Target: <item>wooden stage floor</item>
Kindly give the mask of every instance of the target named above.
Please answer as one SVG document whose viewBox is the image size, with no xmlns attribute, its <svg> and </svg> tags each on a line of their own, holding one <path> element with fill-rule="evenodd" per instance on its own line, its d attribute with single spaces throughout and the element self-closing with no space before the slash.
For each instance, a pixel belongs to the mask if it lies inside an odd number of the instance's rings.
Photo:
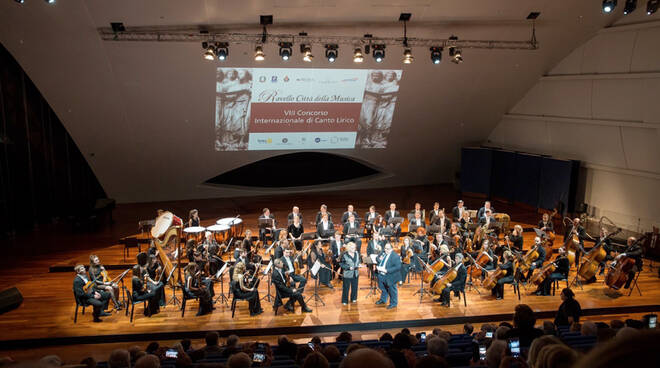
<svg viewBox="0 0 660 368">
<path fill-rule="evenodd" d="M 529 304 L 537 312 L 539 318 L 551 319 L 561 302 L 559 295 L 547 297 L 532 295 L 533 287 L 526 290 L 521 288 L 521 301 L 513 292 L 511 286 L 506 286 L 504 300 L 496 301 L 488 291 L 481 290 L 481 295 L 475 290 L 467 291 L 467 305 L 453 297 L 451 308 L 442 307 L 427 295 L 420 304 L 419 296 L 414 294 L 419 288 L 419 279 L 415 279 L 399 288 L 399 307 L 391 311 L 374 304 L 379 294 L 367 297 L 369 282 L 364 269 L 360 281 L 360 290 L 357 304 L 341 306 L 341 283 L 334 282 L 334 291 L 321 286 L 319 293 L 326 305 L 311 303 L 312 313 L 302 313 L 298 306 L 295 313 L 288 313 L 281 309 L 279 315 L 275 316 L 269 302 L 261 301 L 265 312 L 258 317 L 249 317 L 247 302 L 239 302 L 234 319 L 228 306 L 216 303 L 216 310 L 210 315 L 196 317 L 197 301 L 188 302 L 185 319 L 177 306 L 169 305 L 157 315 L 147 319 L 142 313 L 142 304 L 136 305 L 134 322 L 130 323 L 123 311 L 104 318 L 102 323 L 92 323 L 91 310 L 88 306 L 86 315 L 78 315 L 78 323 L 73 324 L 74 304 L 72 293 L 73 272 L 48 272 L 48 266 L 69 267 L 77 263 L 87 264 L 89 253 L 97 253 L 104 263 L 129 267 L 134 263 L 135 249 L 131 250 L 131 259 L 124 261 L 122 255 L 123 246 L 98 243 L 83 250 L 62 251 L 48 262 L 43 256 L 32 263 L 26 262 L 22 267 L 4 268 L 0 273 L 0 289 L 16 285 L 25 298 L 19 309 L 0 315 L 0 351 L 39 346 L 163 340 L 202 337 L 207 330 L 219 330 L 223 336 L 234 333 L 244 336 L 276 336 L 282 334 L 298 335 L 327 334 L 341 331 L 394 330 L 404 327 L 419 328 L 427 326 L 457 325 L 468 321 L 474 323 L 509 320 L 516 303 Z M 629 296 L 607 289 L 600 276 L 597 283 L 573 289 L 586 314 L 626 315 L 660 310 L 660 281 L 657 276 L 657 268 L 651 270 L 647 259 L 638 283 L 644 295 L 639 295 L 636 290 Z M 529 228 L 536 219 L 537 213 L 513 208 L 501 208 L 511 214 L 513 220 L 524 218 L 523 226 Z M 258 211 L 245 212 L 246 227 L 255 229 Z M 310 205 L 300 208 L 306 215 L 305 224 L 318 207 Z M 525 232 L 525 250 L 533 241 L 533 232 Z M 308 298 L 313 292 L 313 284 L 311 279 L 304 292 Z M 260 287 L 260 297 L 266 294 L 267 282 L 265 278 Z M 278 220 L 285 222 L 286 210 L 280 210 Z M 475 200 L 467 206 L 475 209 L 481 200 Z M 357 206 L 357 211 L 362 214 L 367 207 Z M 111 270 L 110 277 L 119 274 L 121 270 Z M 329 208 L 333 213 L 340 212 L 341 207 Z M 217 215 L 224 217 L 233 215 L 228 212 Z M 555 248 L 561 243 L 561 237 L 557 237 Z M 220 293 L 220 285 L 216 283 L 216 292 Z M 168 300 L 172 293 L 168 288 Z M 204 226 L 212 221 L 203 221 Z"/>
</svg>

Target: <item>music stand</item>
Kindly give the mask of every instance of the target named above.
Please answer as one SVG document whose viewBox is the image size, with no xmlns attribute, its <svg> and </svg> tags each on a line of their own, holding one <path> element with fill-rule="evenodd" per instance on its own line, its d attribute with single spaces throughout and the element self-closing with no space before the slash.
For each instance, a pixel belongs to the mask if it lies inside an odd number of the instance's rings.
<svg viewBox="0 0 660 368">
<path fill-rule="evenodd" d="M 434 235 L 440 232 L 441 230 L 441 226 L 439 225 L 429 225 L 427 229 L 429 230 L 427 231 L 430 235 Z"/>
<path fill-rule="evenodd" d="M 376 296 L 377 283 L 376 278 L 376 274 L 375 267 L 377 263 L 372 259 L 377 257 L 375 254 L 371 254 L 375 257 L 364 255 L 363 254 L 362 259 L 364 264 L 369 267 L 370 273 L 370 286 L 366 288 L 370 290 L 365 297 L 366 298 L 372 295 Z M 360 289 L 365 289 L 364 287 Z"/>
<path fill-rule="evenodd" d="M 176 286 L 174 282 L 170 283 L 170 280 L 173 274 L 178 268 L 179 264 L 177 263 L 175 264 L 174 264 L 172 269 L 168 275 L 165 281 L 165 284 L 169 284 L 172 290 L 172 296 L 170 299 L 167 303 L 168 304 L 172 304 L 176 306 L 181 305 L 181 301 L 179 299 L 176 295 L 176 291 L 177 285 Z"/>
<path fill-rule="evenodd" d="M 225 295 L 224 290 L 224 274 L 227 268 L 229 263 L 225 262 L 215 275 L 215 279 L 220 281 L 221 287 L 221 292 L 218 296 L 214 301 L 213 303 L 217 303 L 219 299 L 221 303 L 222 303 L 228 306 L 228 297 Z"/>
<path fill-rule="evenodd" d="M 469 272 L 469 279 L 466 283 L 466 286 L 467 290 L 473 290 L 477 291 L 477 292 L 480 296 L 481 294 L 478 288 L 474 285 L 473 280 L 472 272 Z M 466 253 L 472 263 L 472 266 L 476 268 L 480 268 L 476 263 L 473 257 L 468 253 Z"/>
<path fill-rule="evenodd" d="M 267 268 L 265 269 L 263 273 L 264 275 L 268 274 L 268 279 L 267 294 L 260 299 L 261 300 L 266 300 L 270 303 L 271 302 L 271 298 L 275 298 L 274 297 L 271 293 L 270 288 L 271 290 L 271 278 L 272 272 L 270 272 L 271 269 L 273 265 L 273 260 L 271 259 L 268 264 Z"/>
<path fill-rule="evenodd" d="M 420 304 L 421 304 L 423 300 L 424 294 L 428 294 L 431 295 L 431 293 L 425 289 L 424 288 L 424 277 L 420 277 L 420 288 L 412 294 L 414 295 L 412 296 L 419 294 L 420 296 Z M 424 264 L 428 267 L 424 261 L 416 254 L 414 254 L 414 256 L 420 264 Z"/>
<path fill-rule="evenodd" d="M 320 281 L 320 276 L 319 274 L 321 267 L 320 261 L 317 259 L 313 266 L 308 268 L 308 272 L 315 276 L 314 289 L 313 294 L 307 298 L 306 303 L 313 299 L 316 307 L 319 301 L 324 307 L 326 305 L 321 297 L 318 293 L 318 289 Z M 317 269 L 315 274 L 314 269 Z"/>
</svg>

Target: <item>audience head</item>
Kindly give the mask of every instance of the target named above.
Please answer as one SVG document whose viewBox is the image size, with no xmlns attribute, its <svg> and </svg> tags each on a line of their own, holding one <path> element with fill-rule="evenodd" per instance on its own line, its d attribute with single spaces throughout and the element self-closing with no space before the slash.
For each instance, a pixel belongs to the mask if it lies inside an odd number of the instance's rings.
<svg viewBox="0 0 660 368">
<path fill-rule="evenodd" d="M 393 337 L 392 336 L 389 332 L 384 332 L 379 339 L 379 341 L 393 341 Z"/>
<path fill-rule="evenodd" d="M 339 350 L 336 346 L 332 345 L 328 345 L 323 348 L 322 352 L 323 354 L 329 362 L 337 362 L 341 361 L 342 356 Z"/>
<path fill-rule="evenodd" d="M 625 327 L 625 323 L 623 321 L 616 319 L 611 321 L 610 322 L 610 327 L 613 329 L 618 330 L 624 327 Z"/>
<path fill-rule="evenodd" d="M 554 323 L 551 321 L 544 321 L 543 324 L 543 331 L 545 335 L 556 335 L 556 329 Z"/>
<path fill-rule="evenodd" d="M 573 322 L 570 327 L 569 330 L 571 332 L 580 332 L 582 324 L 578 322 Z"/>
<path fill-rule="evenodd" d="M 591 350 L 590 352 L 577 362 L 576 367 L 602 368 L 609 367 L 642 367 L 649 366 L 649 363 L 658 360 L 658 349 L 657 345 L 660 338 L 660 331 L 649 330 L 647 331 L 637 331 L 634 334 L 626 336 L 619 336 L 618 333 L 616 338 Z"/>
<path fill-rule="evenodd" d="M 192 344 L 190 339 L 184 339 L 180 342 L 184 351 L 188 351 L 192 348 L 191 347 Z"/>
<path fill-rule="evenodd" d="M 58 367 L 62 366 L 62 361 L 60 357 L 56 355 L 49 355 L 42 357 L 39 361 L 39 365 L 42 367 Z"/>
<path fill-rule="evenodd" d="M 535 368 L 571 368 L 579 358 L 579 355 L 577 351 L 563 344 L 553 344 L 542 347 L 537 356 Z"/>
<path fill-rule="evenodd" d="M 394 368 L 393 362 L 388 358 L 382 354 L 372 349 L 364 348 L 355 351 L 345 357 L 342 361 L 339 367 L 342 368 L 360 368 L 369 367 L 390 368 Z"/>
<path fill-rule="evenodd" d="M 312 343 L 316 345 L 320 345 L 321 343 L 322 342 L 320 337 L 319 336 L 315 336 L 309 341 Z"/>
<path fill-rule="evenodd" d="M 145 350 L 146 353 L 149 354 L 155 354 L 156 352 L 159 348 L 160 347 L 158 342 L 153 342 L 149 343 Z"/>
<path fill-rule="evenodd" d="M 561 293 L 561 298 L 563 301 L 568 300 L 574 299 L 575 295 L 573 291 L 569 288 L 564 288 Z"/>
<path fill-rule="evenodd" d="M 448 350 L 448 341 L 442 338 L 438 337 L 431 338 L 427 342 L 427 350 L 428 354 L 442 357 L 446 357 Z"/>
<path fill-rule="evenodd" d="M 463 326 L 463 330 L 464 334 L 466 334 L 470 335 L 473 333 L 474 329 L 473 325 L 469 323 L 465 323 Z M 458 252 L 457 254 L 459 254 Z"/>
<path fill-rule="evenodd" d="M 218 332 L 214 331 L 208 331 L 205 337 L 205 341 L 207 346 L 214 346 L 218 345 L 219 337 L 219 336 Z"/>
<path fill-rule="evenodd" d="M 582 336 L 597 336 L 598 329 L 596 324 L 594 322 L 590 321 L 585 321 L 582 325 L 580 331 Z"/>
<path fill-rule="evenodd" d="M 366 346 L 364 345 L 359 344 L 355 343 L 349 344 L 345 351 L 346 354 L 348 355 L 352 353 L 354 351 L 360 349 L 366 348 Z"/>
<path fill-rule="evenodd" d="M 530 348 L 528 352 L 528 357 L 527 361 L 530 368 L 536 368 L 536 361 L 539 353 L 542 348 L 548 345 L 557 344 L 562 344 L 561 340 L 555 336 L 550 335 L 546 335 L 535 339 L 532 342 Z"/>
<path fill-rule="evenodd" d="M 236 347 L 238 344 L 240 340 L 238 336 L 232 334 L 227 337 L 226 346 L 229 347 Z"/>
<path fill-rule="evenodd" d="M 411 345 L 410 339 L 409 339 L 408 335 L 407 335 L 403 333 L 399 333 L 394 336 L 393 344 L 392 342 L 392 348 L 401 349 L 409 349 Z"/>
<path fill-rule="evenodd" d="M 336 338 L 336 342 L 351 342 L 352 340 L 352 334 L 346 331 L 342 331 Z"/>
<path fill-rule="evenodd" d="M 325 356 L 320 353 L 316 352 L 311 352 L 313 353 L 308 354 L 303 363 L 301 368 L 317 368 L 315 367 L 324 368 L 329 368 L 329 363 Z"/>
<path fill-rule="evenodd" d="M 135 368 L 159 368 L 160 366 L 160 361 L 158 357 L 154 355 L 150 354 L 141 357 L 137 360 L 135 364 Z"/>
<path fill-rule="evenodd" d="M 128 350 L 130 356 L 131 362 L 135 362 L 140 356 L 145 355 L 140 353 L 144 353 L 140 347 L 136 345 L 131 347 Z"/>
<path fill-rule="evenodd" d="M 639 333 L 639 330 L 635 329 L 636 328 L 628 327 L 627 326 L 618 330 L 616 334 L 616 339 L 626 339 L 635 336 Z"/>
<path fill-rule="evenodd" d="M 500 366 L 500 362 L 505 351 L 507 346 L 507 342 L 500 340 L 494 340 L 491 344 L 486 353 L 486 363 L 489 368 L 496 368 Z"/>
<path fill-rule="evenodd" d="M 415 368 L 448 368 L 449 366 L 446 360 L 440 356 L 434 355 L 429 355 L 417 359 L 415 366 Z"/>
<path fill-rule="evenodd" d="M 494 338 L 497 340 L 506 340 L 506 336 L 510 328 L 506 326 L 499 326 L 496 330 L 494 334 Z"/>
<path fill-rule="evenodd" d="M 514 327 L 522 329 L 530 329 L 534 328 L 535 323 L 536 319 L 532 310 L 528 305 L 524 304 L 520 304 L 515 307 L 514 318 L 513 316 Z"/>
<path fill-rule="evenodd" d="M 513 327 L 515 326 L 508 322 L 502 322 L 497 326 L 503 326 L 511 328 L 509 329 L 515 328 Z M 496 329 L 493 325 L 489 325 L 491 326 L 491 330 L 488 331 L 495 331 Z"/>
<path fill-rule="evenodd" d="M 298 346 L 295 359 L 296 363 L 300 366 L 308 355 L 313 352 L 313 349 L 311 348 L 306 344 Z"/>
<path fill-rule="evenodd" d="M 112 351 L 108 359 L 108 368 L 131 368 L 130 361 L 130 355 L 128 351 L 124 349 L 117 349 Z M 155 343 L 151 343 L 150 346 Z"/>
<path fill-rule="evenodd" d="M 248 368 L 252 366 L 252 360 L 249 355 L 243 352 L 239 352 L 230 356 L 226 364 L 226 368 Z"/>
</svg>

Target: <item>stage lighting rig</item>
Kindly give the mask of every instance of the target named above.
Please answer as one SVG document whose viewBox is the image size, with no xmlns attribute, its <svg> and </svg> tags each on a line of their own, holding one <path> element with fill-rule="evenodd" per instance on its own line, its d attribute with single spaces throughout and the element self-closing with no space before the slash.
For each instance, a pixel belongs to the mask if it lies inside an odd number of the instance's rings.
<svg viewBox="0 0 660 368">
<path fill-rule="evenodd" d="M 603 12 L 607 13 L 611 13 L 616 7 L 617 3 L 617 0 L 603 0 L 602 6 Z"/>
<path fill-rule="evenodd" d="M 325 50 L 325 55 L 328 60 L 328 62 L 332 63 L 337 59 L 338 55 L 338 45 L 334 44 L 326 44 L 325 46 L 326 52 Z"/>
<path fill-rule="evenodd" d="M 433 64 L 440 64 L 442 58 L 442 54 L 443 48 L 441 47 L 431 47 L 430 49 L 431 55 L 431 59 Z"/>
<path fill-rule="evenodd" d="M 660 1 L 658 0 L 649 0 L 647 3 L 647 15 L 651 15 L 657 12 Z"/>
<path fill-rule="evenodd" d="M 202 48 L 205 50 L 203 54 L 204 59 L 211 61 L 215 59 L 216 55 L 216 50 L 214 45 L 211 45 L 207 42 L 202 42 Z"/>
<path fill-rule="evenodd" d="M 411 64 L 414 60 L 414 56 L 413 58 L 412 52 L 408 44 L 407 31 L 407 23 L 411 18 L 411 13 L 401 13 L 398 21 L 402 21 L 404 30 L 403 38 L 404 56 L 402 60 L 404 64 Z"/>
<path fill-rule="evenodd" d="M 636 9 L 637 5 L 637 0 L 626 0 L 624 6 L 623 14 L 626 15 L 630 14 L 631 13 Z"/>
<path fill-rule="evenodd" d="M 215 43 L 215 52 L 218 60 L 223 61 L 227 59 L 229 52 L 228 47 L 228 43 L 224 42 L 219 42 Z"/>
<path fill-rule="evenodd" d="M 375 61 L 379 63 L 380 63 L 384 60 L 385 56 L 385 44 L 375 44 L 377 45 L 373 45 L 373 51 L 372 55 Z"/>
<path fill-rule="evenodd" d="M 309 45 L 301 44 L 300 47 L 301 52 L 303 55 L 303 61 L 308 62 L 312 62 L 312 61 L 314 57 L 311 50 L 311 46 Z"/>
<path fill-rule="evenodd" d="M 281 42 L 278 44 L 280 48 L 279 51 L 279 55 L 282 59 L 282 60 L 286 61 L 291 57 L 292 53 L 292 43 L 290 42 Z"/>
<path fill-rule="evenodd" d="M 411 49 L 405 49 L 403 54 L 404 56 L 402 62 L 405 64 L 412 64 L 412 63 L 414 60 Z"/>
<path fill-rule="evenodd" d="M 353 62 L 356 63 L 361 63 L 364 61 L 364 57 L 361 48 L 357 47 L 359 48 L 355 48 L 353 56 Z"/>
<path fill-rule="evenodd" d="M 256 46 L 255 49 L 254 61 L 261 61 L 265 60 L 265 54 L 264 54 L 262 46 Z"/>
</svg>

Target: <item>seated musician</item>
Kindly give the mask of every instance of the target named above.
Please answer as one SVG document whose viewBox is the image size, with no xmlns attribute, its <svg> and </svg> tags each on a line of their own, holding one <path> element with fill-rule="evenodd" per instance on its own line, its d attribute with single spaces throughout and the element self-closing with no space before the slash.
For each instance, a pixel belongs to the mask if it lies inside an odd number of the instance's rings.
<svg viewBox="0 0 660 368">
<path fill-rule="evenodd" d="M 472 222 L 468 211 L 464 211 L 462 216 L 460 219 L 460 223 L 461 229 L 465 232 L 469 232 L 469 226 Z"/>
<path fill-rule="evenodd" d="M 208 261 L 209 267 L 209 274 L 214 275 L 223 267 L 225 263 L 222 259 L 218 254 L 219 250 L 219 246 L 213 245 L 209 247 L 209 257 Z"/>
<path fill-rule="evenodd" d="M 256 265 L 248 258 L 248 254 L 246 250 L 241 248 L 239 252 L 239 256 L 236 260 L 236 264 L 241 263 L 243 263 L 245 267 L 247 270 L 252 272 L 256 270 Z"/>
<path fill-rule="evenodd" d="M 356 220 L 354 212 L 348 216 L 348 220 L 344 223 L 343 230 L 344 235 L 347 240 L 355 243 L 359 254 L 361 252 L 361 243 L 362 245 L 360 230 L 360 223 Z"/>
<path fill-rule="evenodd" d="M 302 242 L 302 235 L 304 232 L 304 228 L 300 217 L 294 216 L 291 223 L 287 228 L 289 236 L 292 238 L 295 247 L 298 251 L 302 250 L 303 243 Z"/>
<path fill-rule="evenodd" d="M 195 261 L 195 254 L 197 251 L 195 241 L 194 239 L 188 239 L 186 242 L 185 248 L 186 252 L 186 257 L 190 263 Z"/>
<path fill-rule="evenodd" d="M 104 279 L 104 273 L 107 278 L 107 272 L 101 263 L 99 257 L 93 254 L 90 257 L 90 265 L 88 269 L 88 274 L 89 278 L 95 285 L 95 289 L 109 293 L 111 300 L 113 301 L 114 309 L 118 311 L 122 309 L 122 306 L 117 299 L 119 295 L 119 288 L 117 284 Z"/>
<path fill-rule="evenodd" d="M 303 221 L 302 212 L 301 214 L 300 210 L 298 206 L 293 206 L 292 208 L 292 212 L 288 214 L 287 218 L 288 222 L 289 225 L 293 223 L 294 217 L 298 217 L 301 223 Z"/>
<path fill-rule="evenodd" d="M 370 256 L 374 253 L 378 257 L 382 251 L 385 244 L 385 239 L 384 241 L 383 237 L 378 234 L 374 234 L 373 239 L 368 242 L 367 247 L 367 256 L 371 257 Z"/>
<path fill-rule="evenodd" d="M 331 213 L 327 211 L 327 205 L 323 204 L 320 206 L 320 210 L 317 213 L 315 219 L 315 223 L 318 224 L 322 219 L 324 215 L 326 216 L 328 221 L 332 222 L 332 217 Z"/>
<path fill-rule="evenodd" d="M 458 200 L 456 205 L 452 210 L 453 222 L 457 222 L 462 218 L 463 218 L 465 212 L 468 212 L 468 210 L 464 205 L 464 204 L 463 200 Z"/>
<path fill-rule="evenodd" d="M 352 215 L 353 215 L 355 220 L 356 219 L 358 218 L 357 212 L 354 211 L 354 207 L 352 204 L 348 204 L 347 207 L 347 211 L 346 211 L 342 214 L 341 223 L 344 224 L 349 221 L 349 216 Z M 359 227 L 359 222 L 358 225 Z"/>
<path fill-rule="evenodd" d="M 607 229 L 603 226 L 600 231 L 600 237 L 596 240 L 597 244 L 602 242 L 602 247 L 606 254 L 605 259 L 602 260 L 599 266 L 600 270 L 599 271 L 599 275 L 603 275 L 606 265 L 606 261 L 610 261 L 614 259 L 611 253 L 615 250 L 612 245 L 611 240 L 608 236 L 609 235 Z"/>
<path fill-rule="evenodd" d="M 401 284 L 408 281 L 408 275 L 411 268 L 411 264 L 414 260 L 413 259 L 415 254 L 410 236 L 405 236 L 401 245 L 400 250 L 400 257 L 402 262 L 400 271 L 401 273 L 401 277 L 398 284 Z"/>
<path fill-rule="evenodd" d="M 277 246 L 274 248 L 272 257 L 273 261 L 275 259 L 281 258 L 284 254 L 284 251 L 289 248 L 289 244 L 288 240 L 285 239 L 285 240 L 277 242 Z"/>
<path fill-rule="evenodd" d="M 294 288 L 300 289 L 302 293 L 307 282 L 307 279 L 301 275 L 296 274 L 294 264 L 295 261 L 292 257 L 292 250 L 288 248 L 284 250 L 283 257 L 279 258 L 283 264 L 283 271 L 288 277 L 292 279 L 292 283 Z"/>
<path fill-rule="evenodd" d="M 218 245 L 217 241 L 216 240 L 211 231 L 206 231 L 204 235 L 204 238 L 202 242 L 202 245 L 208 249 L 208 246 L 213 245 Z"/>
<path fill-rule="evenodd" d="M 488 229 L 495 220 L 492 214 L 494 213 L 489 209 L 486 209 L 483 216 L 479 217 L 479 222 L 478 220 L 479 225 L 486 225 L 486 229 Z"/>
<path fill-rule="evenodd" d="M 484 204 L 484 206 L 479 209 L 477 215 L 477 219 L 480 219 L 485 216 L 487 211 L 490 211 L 491 215 L 494 213 L 495 213 L 495 209 L 491 206 L 491 202 L 489 201 L 485 201 Z"/>
<path fill-rule="evenodd" d="M 494 270 L 497 266 L 498 260 L 490 246 L 489 240 L 485 239 L 482 243 L 481 249 L 476 252 L 472 255 L 475 260 L 482 253 L 486 253 L 489 257 L 489 261 L 483 267 L 486 271 Z"/>
<path fill-rule="evenodd" d="M 288 283 L 289 274 L 283 270 L 284 264 L 285 263 L 282 258 L 274 260 L 274 268 L 272 272 L 271 282 L 276 286 L 278 298 L 276 296 L 274 303 L 274 309 L 278 306 L 282 304 L 282 300 L 279 298 L 289 298 L 284 307 L 287 311 L 294 312 L 294 304 L 296 300 L 301 306 L 303 312 L 313 312 L 306 304 L 302 294 L 303 288 L 299 287 L 295 287 L 295 282 Z"/>
<path fill-rule="evenodd" d="M 450 246 L 451 245 L 455 247 L 459 247 L 461 246 L 461 242 L 463 238 L 463 233 L 460 228 L 460 226 L 458 222 L 452 222 L 451 224 L 447 235 L 451 238 L 450 242 Z M 458 240 L 458 244 L 457 242 L 456 240 Z"/>
<path fill-rule="evenodd" d="M 448 218 L 445 215 L 444 209 L 440 209 L 439 212 L 438 216 L 435 216 L 432 220 L 432 225 L 435 225 L 440 227 L 442 233 L 444 234 L 449 230 L 450 222 Z"/>
<path fill-rule="evenodd" d="M 333 265 L 335 271 L 339 269 L 339 265 L 341 254 L 343 253 L 345 244 L 343 242 L 341 237 L 341 233 L 335 231 L 334 238 L 330 243 L 330 247 L 332 255 Z"/>
<path fill-rule="evenodd" d="M 439 216 L 441 211 L 439 202 L 434 202 L 433 208 L 430 212 L 428 217 L 429 219 L 429 225 L 433 225 L 434 223 L 435 218 Z"/>
<path fill-rule="evenodd" d="M 413 263 L 416 272 L 421 272 L 424 268 L 420 262 L 426 262 L 428 263 L 430 251 L 430 243 L 427 236 L 426 231 L 423 227 L 417 227 L 416 234 L 413 240 L 413 245 L 416 256 Z"/>
<path fill-rule="evenodd" d="M 138 265 L 134 265 L 132 271 L 132 297 L 133 301 L 147 301 L 147 307 L 144 311 L 145 316 L 150 317 L 151 315 L 159 313 L 161 306 L 165 306 L 164 293 L 164 283 L 154 281 L 149 275 L 146 269 Z"/>
<path fill-rule="evenodd" d="M 255 316 L 263 313 L 263 309 L 261 307 L 257 284 L 254 283 L 258 281 L 257 276 L 252 277 L 252 281 L 253 285 L 247 285 L 246 274 L 246 268 L 244 263 L 240 262 L 235 265 L 233 280 L 233 286 L 232 291 L 236 297 L 248 301 L 249 305 L 250 316 Z"/>
<path fill-rule="evenodd" d="M 626 248 L 624 252 L 615 257 L 614 262 L 618 262 L 621 258 L 626 257 L 631 258 L 635 260 L 635 264 L 629 272 L 624 288 L 629 288 L 631 284 L 634 279 L 636 274 L 642 270 L 643 263 L 642 256 L 642 248 L 636 238 L 631 236 L 627 238 L 627 244 Z"/>
<path fill-rule="evenodd" d="M 317 236 L 326 240 L 330 238 L 334 234 L 335 230 L 333 224 L 329 218 L 328 213 L 324 213 L 326 214 L 321 215 L 321 218 L 317 225 Z"/>
<path fill-rule="evenodd" d="M 389 228 L 390 227 L 393 231 L 393 235 L 397 240 L 397 242 L 400 235 L 400 228 L 401 224 L 400 223 L 394 224 L 390 224 L 389 222 L 392 218 L 396 218 L 401 217 L 399 211 L 396 210 L 396 205 L 395 203 L 391 203 L 389 209 L 385 214 L 383 219 Z"/>
<path fill-rule="evenodd" d="M 162 270 L 162 267 L 158 252 L 155 246 L 153 246 L 148 249 L 147 253 L 141 252 L 136 256 L 138 264 L 145 269 L 151 278 L 154 279 L 159 275 Z"/>
<path fill-rule="evenodd" d="M 584 240 L 590 238 L 586 232 L 584 228 L 580 223 L 580 218 L 574 218 L 572 224 L 567 229 L 564 235 L 565 242 L 565 246 L 570 243 L 573 235 L 576 235 L 579 241 L 579 245 L 575 250 L 575 263 L 579 268 L 580 260 L 580 256 L 584 249 Z"/>
<path fill-rule="evenodd" d="M 504 293 L 504 284 L 509 284 L 513 283 L 514 279 L 513 254 L 507 250 L 503 254 L 503 261 L 497 266 L 501 270 L 506 271 L 506 273 L 503 277 L 498 280 L 496 284 L 491 291 L 492 295 L 496 297 L 496 300 L 500 300 L 503 299 Z"/>
<path fill-rule="evenodd" d="M 507 237 L 511 244 L 510 245 L 512 249 L 518 252 L 521 252 L 523 248 L 523 230 L 521 226 L 519 225 L 515 225 L 513 230 L 510 235 L 506 236 L 505 235 L 505 240 Z"/>
<path fill-rule="evenodd" d="M 408 232 L 412 234 L 416 233 L 418 228 L 424 228 L 426 231 L 426 225 L 422 217 L 422 213 L 418 211 L 413 214 L 413 215 L 412 219 L 410 219 L 408 228 Z"/>
<path fill-rule="evenodd" d="M 542 268 L 544 262 L 546 258 L 546 251 L 544 246 L 540 237 L 536 236 L 534 239 L 534 245 L 538 254 L 538 258 L 531 263 L 527 275 L 524 275 L 525 280 L 528 280 L 531 276 L 534 270 Z"/>
<path fill-rule="evenodd" d="M 459 291 L 460 292 L 464 290 L 467 277 L 467 270 L 463 263 L 463 253 L 456 253 L 455 258 L 455 265 L 459 264 L 456 278 L 452 282 L 448 283 L 441 293 L 441 296 L 434 300 L 442 303 L 440 305 L 450 307 L 450 292 L 454 290 L 454 295 L 459 295 Z M 432 288 L 434 284 L 441 276 L 436 275 L 434 279 L 431 284 Z"/>
<path fill-rule="evenodd" d="M 252 234 L 250 229 L 246 229 L 244 239 L 235 247 L 234 252 L 234 259 L 237 259 L 240 255 L 240 250 L 245 250 L 247 255 L 247 259 L 252 262 L 255 255 L 253 251 L 254 245 L 252 241 Z"/>
<path fill-rule="evenodd" d="M 278 237 L 278 232 L 276 226 L 276 220 L 267 207 L 262 210 L 262 214 L 259 218 L 259 220 L 269 220 L 272 224 L 272 226 L 259 226 L 259 239 L 265 247 L 267 243 L 266 235 L 269 234 L 271 235 L 271 238 L 274 242 Z"/>
<path fill-rule="evenodd" d="M 331 256 L 327 258 L 322 246 L 322 241 L 314 241 L 307 259 L 308 261 L 308 266 L 311 269 L 317 260 L 320 262 L 320 267 L 316 275 L 310 274 L 315 280 L 318 276 L 319 284 L 320 284 L 332 289 L 334 288 L 330 282 L 332 272 L 332 265 L 328 261 Z"/>
<path fill-rule="evenodd" d="M 371 205 L 369 208 L 368 212 L 365 213 L 364 218 L 364 228 L 366 232 L 366 236 L 370 239 L 373 235 L 373 226 L 377 219 L 379 215 L 376 211 L 375 206 Z"/>
<path fill-rule="evenodd" d="M 200 221 L 199 214 L 197 209 L 191 209 L 189 213 L 189 219 L 187 223 L 187 227 L 199 227 L 200 225 Z"/>
<path fill-rule="evenodd" d="M 196 315 L 199 316 L 211 313 L 214 308 L 212 304 L 212 297 L 207 287 L 203 282 L 202 271 L 195 262 L 188 264 L 185 268 L 185 282 L 184 291 L 188 298 L 198 298 L 199 302 L 198 311 Z"/>
<path fill-rule="evenodd" d="M 562 280 L 568 278 L 569 269 L 570 265 L 568 258 L 566 256 L 566 249 L 562 246 L 559 250 L 558 256 L 556 258 L 553 262 L 556 266 L 555 271 L 545 278 L 539 286 L 539 288 L 535 291 L 536 295 L 540 295 L 549 296 L 550 294 L 552 283 L 555 280 Z"/>
<path fill-rule="evenodd" d="M 93 287 L 88 278 L 86 273 L 85 266 L 78 264 L 74 268 L 76 275 L 73 282 L 73 290 L 77 301 L 83 305 L 92 305 L 93 309 L 93 322 L 101 322 L 100 316 L 110 316 L 111 314 L 104 311 L 107 308 L 110 297 L 110 293 L 102 290 L 98 290 Z"/>
<path fill-rule="evenodd" d="M 414 208 L 409 212 L 407 217 L 408 217 L 409 220 L 414 217 L 414 216 L 416 212 L 420 212 L 422 221 L 425 221 L 425 212 L 421 207 L 421 203 L 417 202 L 416 204 L 415 202 Z"/>
<path fill-rule="evenodd" d="M 542 220 L 538 222 L 538 227 L 541 231 L 548 232 L 552 232 L 554 231 L 554 227 L 553 223 L 550 219 L 550 217 L 548 213 L 543 213 L 542 218 Z"/>
</svg>

